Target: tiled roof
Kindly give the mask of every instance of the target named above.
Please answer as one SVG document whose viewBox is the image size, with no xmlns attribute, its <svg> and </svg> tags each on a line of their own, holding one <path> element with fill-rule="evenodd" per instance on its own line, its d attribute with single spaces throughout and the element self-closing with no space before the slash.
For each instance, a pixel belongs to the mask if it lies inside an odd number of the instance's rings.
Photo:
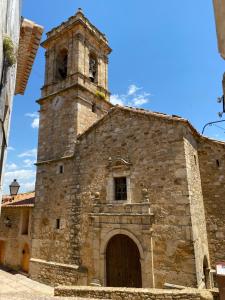
<svg viewBox="0 0 225 300">
<path fill-rule="evenodd" d="M 122 110 L 122 111 L 135 113 L 159 118 L 172 121 L 180 122 L 188 126 L 192 132 L 195 136 L 204 140 L 215 142 L 218 144 L 224 145 L 225 147 L 225 142 L 212 139 L 204 136 L 200 134 L 188 120 L 176 115 L 170 115 L 163 113 L 157 112 L 153 112 L 148 110 L 137 108 L 124 106 L 116 105 L 110 109 L 106 115 L 99 119 L 88 128 L 84 132 L 79 135 L 78 136 L 78 140 L 83 138 L 84 137 L 96 127 L 100 125 L 107 117 L 107 116 L 117 112 L 118 110 Z"/>
<path fill-rule="evenodd" d="M 43 30 L 44 28 L 27 19 L 23 19 L 22 22 L 20 32 L 20 36 L 18 52 L 17 67 L 16 85 L 15 90 L 15 94 L 24 94 L 24 93 L 28 80 L 33 64 L 36 55 L 40 42 Z"/>
<path fill-rule="evenodd" d="M 2 207 L 32 207 L 34 206 L 35 198 L 35 192 L 31 192 L 27 193 L 19 194 L 15 196 L 13 196 L 7 195 L 3 196 L 2 201 Z"/>
<path fill-rule="evenodd" d="M 78 141 L 81 140 L 87 136 L 90 132 L 99 126 L 111 115 L 121 110 L 125 112 L 130 112 L 154 117 L 159 118 L 170 121 L 179 122 L 189 127 L 193 135 L 200 140 L 203 140 L 207 142 L 219 144 L 225 147 L 225 142 L 212 139 L 204 136 L 200 134 L 188 120 L 176 115 L 170 115 L 162 113 L 157 112 L 153 112 L 148 110 L 138 108 L 130 107 L 125 106 L 115 105 L 103 116 L 95 122 L 83 132 L 77 136 Z M 66 159 L 70 159 L 74 157 L 75 153 L 71 154 L 72 155 L 57 158 L 55 159 L 43 161 L 37 161 L 36 165 L 38 165 L 55 162 L 59 160 Z"/>
</svg>

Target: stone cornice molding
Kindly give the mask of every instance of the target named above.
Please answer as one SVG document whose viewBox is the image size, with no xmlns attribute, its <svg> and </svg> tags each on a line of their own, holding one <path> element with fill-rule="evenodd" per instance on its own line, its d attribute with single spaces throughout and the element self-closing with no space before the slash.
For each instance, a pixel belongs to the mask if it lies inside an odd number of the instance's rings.
<svg viewBox="0 0 225 300">
<path fill-rule="evenodd" d="M 47 33 L 47 39 L 40 45 L 44 47 L 44 48 L 48 48 L 50 44 L 60 37 L 61 36 L 66 34 L 74 30 L 77 26 L 81 25 L 84 29 L 88 31 L 89 34 L 95 36 L 95 37 L 100 44 L 104 45 L 104 48 L 108 55 L 111 51 L 113 50 L 109 47 L 108 42 L 104 34 L 102 33 L 92 24 L 90 22 L 81 12 L 79 12 L 74 16 L 70 17 L 67 21 L 62 23 L 57 27 L 53 28 L 52 30 Z"/>
</svg>

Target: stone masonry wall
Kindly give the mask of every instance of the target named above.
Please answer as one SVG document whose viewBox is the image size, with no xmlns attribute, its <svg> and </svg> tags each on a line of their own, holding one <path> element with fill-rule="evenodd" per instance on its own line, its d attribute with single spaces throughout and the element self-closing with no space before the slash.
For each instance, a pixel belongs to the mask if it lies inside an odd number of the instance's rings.
<svg viewBox="0 0 225 300">
<path fill-rule="evenodd" d="M 73 185 L 74 180 L 73 178 L 74 174 L 73 165 L 70 160 L 65 160 L 62 162 L 56 162 L 46 166 L 46 164 L 38 166 L 37 170 L 36 191 L 36 200 L 32 218 L 32 258 L 36 258 L 41 260 L 66 264 L 76 265 L 79 261 L 79 253 L 76 248 L 77 240 L 77 234 L 79 230 L 79 211 L 77 211 L 76 207 L 74 191 L 76 187 Z M 60 173 L 60 167 L 63 166 L 63 173 Z M 57 218 L 59 221 L 59 228 L 57 228 Z"/>
<path fill-rule="evenodd" d="M 105 282 L 104 273 L 99 275 L 98 270 L 99 262 L 93 259 L 93 245 L 92 222 L 89 216 L 93 209 L 93 195 L 98 192 L 103 212 L 107 204 L 107 186 L 110 175 L 108 167 L 109 159 L 121 158 L 131 163 L 130 172 L 131 204 L 143 202 L 142 190 L 147 189 L 149 196 L 150 206 L 155 218 L 153 226 L 153 251 L 155 286 L 162 287 L 165 282 L 196 287 L 196 278 L 194 248 L 192 241 L 190 206 L 183 136 L 183 124 L 139 113 L 117 109 L 103 121 L 89 132 L 79 138 L 79 143 L 76 148 L 75 169 L 80 171 L 76 177 L 75 186 L 77 186 L 77 198 L 81 199 L 81 211 L 80 252 L 82 265 L 88 268 L 90 282 L 95 275 L 103 283 Z M 150 243 L 146 241 L 145 245 L 143 230 L 128 223 L 124 225 L 120 220 L 111 223 L 111 229 L 122 229 L 127 230 L 134 234 L 142 245 L 146 256 Z M 151 255 L 147 254 L 147 267 L 152 273 Z M 96 234 L 96 238 L 104 245 L 101 229 Z M 108 209 L 108 215 L 115 213 L 114 202 Z M 151 286 L 150 276 L 145 278 L 144 286 Z M 102 229 L 107 225 L 102 222 Z"/>
<path fill-rule="evenodd" d="M 73 285 L 83 286 L 87 285 L 87 278 L 85 270 L 79 270 L 71 265 L 65 265 L 57 263 L 51 262 L 49 262 L 33 259 L 30 262 L 30 267 L 32 271 L 31 274 L 31 278 L 34 280 L 42 282 L 51 286 L 58 286 L 59 284 L 63 284 L 68 286 Z"/>
<path fill-rule="evenodd" d="M 74 140 L 76 135 L 77 107 L 77 102 L 73 100 L 75 99 L 71 92 L 68 91 L 64 93 L 48 99 L 41 105 L 40 114 L 39 142 L 38 153 L 38 161 L 47 160 L 53 159 L 72 154 L 74 149 Z"/>
<path fill-rule="evenodd" d="M 197 150 L 197 143 L 192 134 L 187 130 L 186 137 L 184 141 L 185 151 L 187 166 L 187 174 L 189 186 L 190 208 L 191 212 L 192 226 L 192 231 L 191 235 L 193 240 L 195 253 L 196 274 L 199 288 L 203 284 L 204 287 L 203 279 L 204 277 L 203 268 L 203 262 L 205 257 L 209 263 L 208 241 L 207 239 L 206 224 L 205 213 L 203 199 L 199 166 L 199 162 Z"/>
<path fill-rule="evenodd" d="M 55 296 L 72 297 L 84 297 L 90 299 L 104 299 L 121 300 L 125 299 L 146 300 L 177 300 L 175 299 L 184 300 L 214 300 L 210 292 L 189 289 L 185 290 L 170 290 L 144 289 L 110 288 L 88 287 L 66 287 L 60 286 L 56 287 L 54 292 Z"/>
<path fill-rule="evenodd" d="M 101 101 L 86 91 L 76 91 L 73 89 L 69 89 L 58 95 L 52 96 L 42 102 L 40 112 L 39 142 L 38 153 L 38 161 L 55 159 L 59 159 L 63 156 L 73 155 L 74 151 L 74 145 L 77 135 L 81 133 L 89 127 L 106 113 L 112 105 L 106 101 Z M 96 103 L 96 111 L 92 113 L 92 103 Z M 88 98 L 88 102 L 84 100 Z"/>
<path fill-rule="evenodd" d="M 21 233 L 22 218 L 23 208 L 10 208 L 4 207 L 1 212 L 0 225 L 0 241 L 4 243 L 2 256 L 2 260 L 3 264 L 17 270 L 21 269 L 22 251 L 25 244 L 27 244 L 30 249 L 31 244 L 30 231 L 30 227 L 26 236 Z M 11 222 L 11 227 L 7 227 L 4 223 L 5 218 L 9 218 Z M 29 209 L 29 210 L 31 214 L 31 209 Z"/>
<path fill-rule="evenodd" d="M 201 176 L 202 186 L 206 216 L 210 258 L 211 262 L 211 267 L 215 268 L 216 262 L 225 261 L 225 255 L 224 251 L 225 247 L 225 182 L 225 145 L 219 142 L 211 141 L 207 139 L 200 141 L 198 149 Z"/>
</svg>

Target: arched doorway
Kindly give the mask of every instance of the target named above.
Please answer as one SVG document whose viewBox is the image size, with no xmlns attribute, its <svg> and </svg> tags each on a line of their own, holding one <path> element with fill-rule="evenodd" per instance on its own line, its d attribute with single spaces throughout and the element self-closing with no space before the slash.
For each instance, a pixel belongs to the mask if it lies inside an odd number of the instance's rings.
<svg viewBox="0 0 225 300">
<path fill-rule="evenodd" d="M 106 274 L 107 286 L 116 287 L 134 287 L 138 288 L 142 287 L 141 268 L 140 258 L 140 254 L 137 246 L 132 239 L 125 235 L 121 234 L 116 234 L 118 235 L 113 236 L 108 243 L 106 251 Z"/>
<path fill-rule="evenodd" d="M 5 250 L 5 242 L 4 241 L 0 241 L 0 265 L 4 264 Z"/>
<path fill-rule="evenodd" d="M 21 266 L 23 271 L 27 273 L 29 272 L 29 267 L 30 253 L 28 244 L 25 244 L 22 251 L 22 257 Z"/>
</svg>

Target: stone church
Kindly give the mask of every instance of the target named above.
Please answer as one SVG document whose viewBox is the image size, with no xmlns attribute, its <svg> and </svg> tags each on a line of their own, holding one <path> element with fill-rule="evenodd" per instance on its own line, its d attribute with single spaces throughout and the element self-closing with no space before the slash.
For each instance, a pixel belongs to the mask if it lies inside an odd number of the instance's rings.
<svg viewBox="0 0 225 300">
<path fill-rule="evenodd" d="M 209 139 L 200 135 L 187 120 L 175 115 L 169 115 L 128 107 L 113 106 L 109 101 L 110 95 L 108 88 L 108 57 L 111 51 L 106 36 L 102 33 L 79 11 L 60 25 L 47 33 L 47 38 L 42 45 L 46 51 L 45 80 L 41 97 L 38 101 L 40 105 L 40 120 L 35 203 L 32 218 L 32 249 L 30 263 L 30 275 L 33 279 L 53 285 L 61 284 L 72 285 L 94 285 L 128 287 L 163 287 L 166 283 L 199 288 L 210 287 L 216 262 L 225 260 L 225 162 L 225 143 Z"/>
</svg>

